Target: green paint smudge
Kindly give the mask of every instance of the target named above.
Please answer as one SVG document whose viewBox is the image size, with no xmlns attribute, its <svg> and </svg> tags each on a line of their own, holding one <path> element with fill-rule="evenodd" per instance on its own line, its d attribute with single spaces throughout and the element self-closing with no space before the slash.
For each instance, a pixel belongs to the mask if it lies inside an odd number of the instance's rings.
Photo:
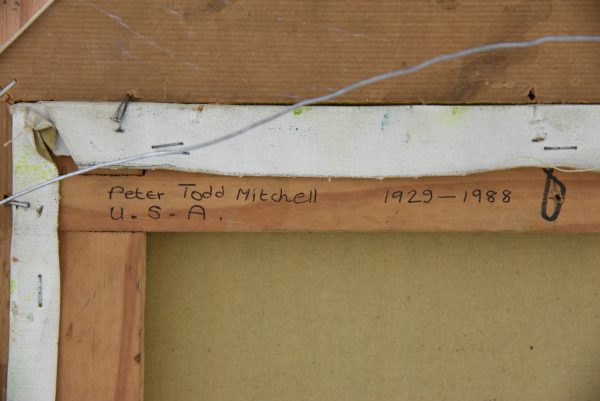
<svg viewBox="0 0 600 401">
<path fill-rule="evenodd" d="M 467 107 L 463 106 L 455 106 L 453 107 L 452 108 L 452 115 L 453 117 L 458 119 L 459 118 L 467 111 Z"/>
<path fill-rule="evenodd" d="M 12 294 L 13 292 L 16 288 L 16 281 L 14 279 L 10 279 L 9 284 L 9 294 Z"/>
<path fill-rule="evenodd" d="M 24 146 L 20 146 L 14 150 L 13 166 L 14 174 L 20 176 L 23 184 L 34 183 L 47 180 L 54 177 L 56 173 L 55 169 L 48 161 L 39 162 L 40 156 L 35 149 L 26 145 Z"/>
<path fill-rule="evenodd" d="M 306 111 L 309 111 L 313 108 L 310 106 L 302 106 L 304 107 L 300 107 L 294 110 L 293 113 L 294 115 L 298 116 L 302 114 Z"/>
</svg>

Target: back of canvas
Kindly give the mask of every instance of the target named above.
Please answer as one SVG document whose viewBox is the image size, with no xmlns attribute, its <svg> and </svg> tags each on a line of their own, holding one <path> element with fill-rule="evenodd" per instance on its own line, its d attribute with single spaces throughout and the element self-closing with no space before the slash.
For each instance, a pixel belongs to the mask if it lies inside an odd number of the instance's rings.
<svg viewBox="0 0 600 401">
<path fill-rule="evenodd" d="M 600 281 L 598 235 L 408 234 L 151 234 L 148 243 L 145 398 L 149 400 L 342 400 L 346 401 L 405 400 L 599 400 L 600 348 Z"/>
</svg>

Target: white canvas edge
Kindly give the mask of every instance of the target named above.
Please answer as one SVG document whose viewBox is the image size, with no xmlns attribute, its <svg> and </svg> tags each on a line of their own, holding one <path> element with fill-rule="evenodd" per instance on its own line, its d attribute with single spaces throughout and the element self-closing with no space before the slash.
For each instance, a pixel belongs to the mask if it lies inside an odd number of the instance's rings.
<svg viewBox="0 0 600 401">
<path fill-rule="evenodd" d="M 10 322 L 7 397 L 8 401 L 51 401 L 55 400 L 56 388 L 60 302 L 60 280 L 58 246 L 58 184 L 54 184 L 22 197 L 18 201 L 31 203 L 29 208 L 13 207 L 10 277 Z M 42 181 L 56 177 L 58 173 L 56 167 L 37 152 L 34 142 L 32 126 L 41 122 L 38 115 L 25 111 L 13 113 L 13 190 L 18 191 Z"/>
<path fill-rule="evenodd" d="M 578 169 L 596 169 L 600 158 L 600 143 L 597 139 L 600 122 L 600 105 L 526 105 L 522 106 L 318 106 L 300 109 L 236 138 L 184 155 L 171 155 L 122 164 L 126 167 L 166 169 L 243 176 L 366 177 L 376 178 L 457 175 L 521 167 L 540 167 L 559 166 Z M 43 102 L 41 106 L 58 129 L 62 140 L 78 166 L 87 166 L 150 151 L 153 145 L 182 142 L 187 146 L 216 138 L 280 110 L 282 106 L 250 106 L 171 104 L 133 102 L 129 104 L 123 123 L 124 132 L 116 132 L 117 124 L 112 120 L 119 103 L 103 102 Z M 33 105 L 22 104 L 16 107 L 28 108 Z"/>
</svg>

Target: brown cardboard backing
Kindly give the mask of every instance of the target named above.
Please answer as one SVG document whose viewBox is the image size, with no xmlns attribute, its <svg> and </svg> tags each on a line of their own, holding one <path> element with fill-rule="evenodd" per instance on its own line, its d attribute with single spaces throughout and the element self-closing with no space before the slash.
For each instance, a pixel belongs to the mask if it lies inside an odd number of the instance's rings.
<svg viewBox="0 0 600 401">
<path fill-rule="evenodd" d="M 490 42 L 532 39 L 547 34 L 600 34 L 600 3 L 596 0 L 518 0 L 488 1 L 481 0 L 373 1 L 368 0 L 324 1 L 270 0 L 129 1 L 57 0 L 17 41 L 0 56 L 0 76 L 5 81 L 15 78 L 20 82 L 11 94 L 17 100 L 120 100 L 129 90 L 139 99 L 164 102 L 285 103 L 321 94 L 368 76 L 415 64 L 436 55 Z M 549 44 L 534 48 L 489 53 L 443 64 L 412 76 L 396 79 L 354 92 L 338 100 L 342 103 L 380 104 L 414 103 L 597 103 L 600 99 L 600 57 L 599 44 Z"/>
</svg>

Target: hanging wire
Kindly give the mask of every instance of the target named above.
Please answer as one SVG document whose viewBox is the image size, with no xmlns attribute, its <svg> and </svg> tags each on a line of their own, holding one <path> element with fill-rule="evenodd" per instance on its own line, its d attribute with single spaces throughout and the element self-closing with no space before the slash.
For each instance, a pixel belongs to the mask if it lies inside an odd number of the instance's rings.
<svg viewBox="0 0 600 401">
<path fill-rule="evenodd" d="M 370 77 L 356 82 L 345 87 L 322 96 L 306 99 L 286 107 L 273 114 L 227 134 L 196 144 L 188 146 L 149 152 L 111 161 L 99 163 L 95 165 L 62 175 L 28 188 L 12 195 L 0 201 L 0 205 L 4 205 L 22 196 L 57 182 L 101 168 L 109 167 L 154 157 L 159 157 L 178 154 L 188 154 L 193 151 L 215 145 L 235 138 L 247 133 L 255 128 L 265 125 L 301 107 L 329 101 L 355 90 L 385 80 L 418 72 L 436 64 L 480 53 L 505 49 L 516 49 L 532 47 L 551 42 L 565 43 L 570 42 L 600 42 L 600 35 L 550 35 L 527 41 L 501 42 L 469 48 L 437 56 L 416 65 Z"/>
</svg>

